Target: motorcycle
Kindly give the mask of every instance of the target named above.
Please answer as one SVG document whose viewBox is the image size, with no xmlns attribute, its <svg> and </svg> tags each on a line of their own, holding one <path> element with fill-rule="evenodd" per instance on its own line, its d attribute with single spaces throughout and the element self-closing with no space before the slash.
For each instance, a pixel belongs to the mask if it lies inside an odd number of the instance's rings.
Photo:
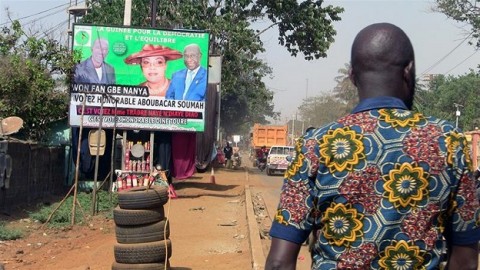
<svg viewBox="0 0 480 270">
<path fill-rule="evenodd" d="M 257 165 L 258 169 L 262 172 L 266 169 L 266 156 L 264 153 L 263 157 L 257 159 Z"/>
<path fill-rule="evenodd" d="M 241 158 L 239 153 L 234 153 L 232 157 L 232 168 L 235 169 L 239 168 L 241 165 Z"/>
</svg>

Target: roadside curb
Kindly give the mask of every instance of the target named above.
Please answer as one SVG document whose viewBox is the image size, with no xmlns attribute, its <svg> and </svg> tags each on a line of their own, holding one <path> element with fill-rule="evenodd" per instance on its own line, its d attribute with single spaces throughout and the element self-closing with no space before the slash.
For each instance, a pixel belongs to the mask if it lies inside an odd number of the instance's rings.
<svg viewBox="0 0 480 270">
<path fill-rule="evenodd" d="M 252 197 L 250 187 L 248 183 L 248 171 L 246 174 L 247 179 L 247 183 L 245 186 L 245 203 L 247 218 L 248 229 L 249 233 L 250 247 L 252 259 L 252 270 L 259 270 L 264 269 L 265 262 L 266 260 L 265 255 L 263 252 L 262 244 L 260 239 L 258 227 L 253 207 Z"/>
</svg>

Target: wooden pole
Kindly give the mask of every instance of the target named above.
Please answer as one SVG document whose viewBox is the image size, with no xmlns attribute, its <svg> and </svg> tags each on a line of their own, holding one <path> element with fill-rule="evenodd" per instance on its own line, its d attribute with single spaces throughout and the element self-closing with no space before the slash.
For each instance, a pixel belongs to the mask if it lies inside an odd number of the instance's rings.
<svg viewBox="0 0 480 270">
<path fill-rule="evenodd" d="M 74 197 L 72 206 L 71 219 L 71 224 L 74 225 L 75 223 L 75 210 L 77 198 L 78 186 L 79 166 L 80 161 L 80 157 L 81 143 L 83 128 L 83 121 L 86 102 L 87 96 L 86 98 L 86 94 L 84 94 L 84 99 L 82 105 L 82 109 L 80 119 L 79 135 L 77 149 L 77 153 L 75 169 L 75 174 L 74 193 Z"/>
</svg>

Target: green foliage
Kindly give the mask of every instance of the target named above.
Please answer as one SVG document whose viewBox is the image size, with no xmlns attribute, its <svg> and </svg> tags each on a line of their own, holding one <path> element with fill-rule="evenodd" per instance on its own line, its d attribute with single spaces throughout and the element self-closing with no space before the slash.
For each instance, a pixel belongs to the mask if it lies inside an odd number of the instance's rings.
<svg viewBox="0 0 480 270">
<path fill-rule="evenodd" d="M 359 100 L 357 89 L 354 84 L 350 81 L 349 74 L 350 64 L 345 64 L 344 68 L 338 70 L 339 75 L 335 79 L 337 84 L 333 90 L 333 96 L 339 101 L 343 104 L 338 110 L 342 112 L 343 114 L 347 114 L 351 112 L 354 107 L 358 104 Z"/>
<path fill-rule="evenodd" d="M 273 94 L 261 80 L 271 74 L 271 70 L 266 63 L 256 57 L 257 53 L 265 51 L 259 35 L 277 25 L 279 32 L 279 42 L 293 57 L 302 53 L 307 61 L 325 56 L 329 46 L 333 43 L 335 34 L 332 23 L 340 20 L 339 13 L 344 12 L 342 8 L 330 6 L 322 7 L 323 1 L 302 0 L 300 4 L 292 0 L 240 0 L 217 0 L 213 1 L 201 0 L 186 0 L 184 1 L 158 1 L 157 13 L 154 19 L 157 27 L 168 29 L 175 28 L 208 30 L 210 34 L 210 55 L 222 55 L 221 114 L 221 125 L 228 134 L 234 134 L 245 126 L 251 126 L 254 122 L 266 123 L 267 116 L 276 119 L 280 114 L 274 111 Z M 98 0 L 89 2 L 92 8 L 90 13 L 83 18 L 82 23 L 123 25 L 123 0 Z M 133 1 L 131 26 L 149 27 L 152 21 L 149 1 Z M 268 19 L 272 22 L 265 30 L 254 30 L 251 25 L 254 21 Z"/>
<path fill-rule="evenodd" d="M 51 214 L 54 213 L 48 225 L 52 227 L 58 227 L 69 226 L 71 223 L 71 218 L 73 206 L 73 196 L 69 196 L 58 209 L 54 212 L 60 202 L 47 206 L 40 206 L 38 210 L 30 213 L 30 218 L 37 220 L 42 223 L 46 222 Z M 86 222 L 85 217 L 87 217 L 91 214 L 92 194 L 88 193 L 80 192 L 77 196 L 78 203 L 75 208 L 75 221 L 80 224 Z M 116 195 L 112 196 L 112 202 L 110 202 L 110 193 L 100 190 L 97 194 L 97 210 L 104 213 L 108 217 L 112 218 L 112 210 L 118 203 Z"/>
<path fill-rule="evenodd" d="M 332 95 L 326 94 L 322 94 L 317 96 L 306 99 L 299 108 L 300 117 L 308 124 L 305 126 L 310 126 L 319 127 L 337 119 L 342 116 L 345 115 L 344 111 L 345 103 Z"/>
<path fill-rule="evenodd" d="M 306 99 L 299 108 L 300 116 L 306 123 L 307 126 L 319 127 L 337 119 L 351 112 L 358 102 L 358 96 L 357 89 L 349 79 L 348 72 L 350 65 L 346 63 L 344 67 L 338 70 L 339 75 L 335 79 L 337 84 L 332 91 L 331 94 L 323 94 Z"/>
<path fill-rule="evenodd" d="M 455 103 L 460 105 L 459 109 L 461 114 L 458 121 L 459 127 L 466 131 L 471 130 L 480 126 L 480 100 L 478 95 L 480 87 L 480 74 L 473 72 L 457 77 L 453 76 L 446 77 L 441 75 L 435 77 L 426 88 L 422 88 L 417 91 L 416 100 L 416 108 L 425 114 L 448 120 L 454 123 L 456 122 L 456 110 Z"/>
<path fill-rule="evenodd" d="M 279 43 L 283 46 L 285 46 L 292 56 L 296 56 L 300 52 L 304 54 L 306 60 L 311 60 L 326 57 L 326 52 L 334 40 L 336 33 L 331 22 L 341 20 L 339 14 L 343 12 L 343 8 L 330 5 L 322 8 L 323 1 L 313 1 L 309 0 L 299 3 L 295 0 L 261 0 L 256 2 L 256 9 L 264 8 L 266 15 L 273 23 L 277 24 L 279 31 Z"/>
<path fill-rule="evenodd" d="M 40 141 L 44 139 L 44 135 L 49 131 L 49 123 L 67 117 L 68 95 L 64 88 L 60 90 L 54 79 L 65 75 L 68 83 L 69 73 L 75 62 L 76 58 L 69 53 L 68 49 L 52 39 L 29 36 L 23 31 L 18 21 L 14 21 L 9 28 L 4 27 L 0 35 L 0 118 L 14 115 L 21 117 L 24 121 L 23 127 L 17 135 L 25 139 Z"/>
<path fill-rule="evenodd" d="M 22 230 L 15 228 L 9 228 L 7 227 L 5 222 L 0 222 L 0 240 L 2 241 L 15 240 L 23 237 L 24 234 Z"/>
<path fill-rule="evenodd" d="M 480 11 L 479 2 L 475 0 L 458 0 L 454 1 L 450 0 L 436 0 L 437 7 L 437 11 L 444 13 L 448 17 L 461 23 L 465 25 L 469 25 L 471 28 L 469 32 L 471 38 L 470 40 L 470 44 L 480 48 Z"/>
</svg>

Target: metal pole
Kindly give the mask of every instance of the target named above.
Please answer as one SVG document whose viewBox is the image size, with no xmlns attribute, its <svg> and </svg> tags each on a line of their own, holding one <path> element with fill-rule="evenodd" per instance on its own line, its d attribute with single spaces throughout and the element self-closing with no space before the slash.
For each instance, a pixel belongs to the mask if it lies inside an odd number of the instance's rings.
<svg viewBox="0 0 480 270">
<path fill-rule="evenodd" d="M 216 138 L 220 145 L 220 120 L 221 100 L 221 85 L 219 84 L 217 84 L 217 90 L 218 96 L 217 94 L 218 100 L 217 105 L 218 103 L 217 112 L 217 131 Z"/>
<path fill-rule="evenodd" d="M 132 4 L 132 0 L 125 0 L 124 15 L 124 26 L 130 26 L 131 24 L 131 14 Z"/>
<path fill-rule="evenodd" d="M 455 127 L 458 128 L 459 116 L 460 118 L 461 113 L 459 109 L 459 107 L 463 107 L 462 105 L 455 103 L 454 104 L 455 108 L 456 106 L 456 113 L 455 111 L 456 117 L 456 122 Z"/>
<path fill-rule="evenodd" d="M 157 8 L 157 1 L 155 0 L 151 0 L 151 27 L 154 28 L 156 27 Z"/>
<path fill-rule="evenodd" d="M 295 138 L 294 134 L 295 126 L 295 118 L 292 118 L 292 137 L 291 141 L 292 145 L 296 145 L 294 143 L 294 138 Z"/>
</svg>

